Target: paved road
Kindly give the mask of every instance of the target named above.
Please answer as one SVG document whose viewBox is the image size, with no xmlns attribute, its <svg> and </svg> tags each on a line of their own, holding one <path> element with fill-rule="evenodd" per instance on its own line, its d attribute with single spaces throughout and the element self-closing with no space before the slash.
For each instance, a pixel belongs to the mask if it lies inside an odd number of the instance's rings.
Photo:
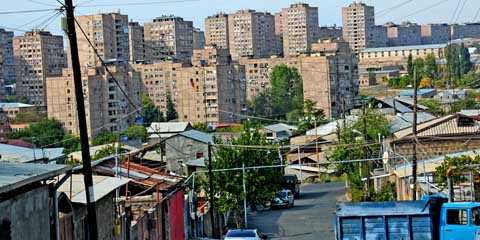
<svg viewBox="0 0 480 240">
<path fill-rule="evenodd" d="M 249 217 L 249 226 L 258 228 L 260 232 L 269 236 L 269 239 L 284 239 L 295 240 L 306 239 L 319 240 L 317 239 L 327 240 L 334 239 L 333 224 L 333 212 L 337 201 L 344 201 L 345 191 L 345 183 L 329 183 L 325 184 L 307 184 L 301 187 L 301 197 L 295 200 L 295 207 L 288 209 L 269 210 L 251 213 Z"/>
</svg>

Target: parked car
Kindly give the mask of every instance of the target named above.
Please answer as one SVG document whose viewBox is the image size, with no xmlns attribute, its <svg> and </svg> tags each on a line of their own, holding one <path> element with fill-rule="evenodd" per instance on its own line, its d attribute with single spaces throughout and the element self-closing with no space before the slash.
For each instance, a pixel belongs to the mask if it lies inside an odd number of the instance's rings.
<svg viewBox="0 0 480 240">
<path fill-rule="evenodd" d="M 267 239 L 266 235 L 260 235 L 257 230 L 258 229 L 230 229 L 225 236 L 224 240 L 254 240 Z"/>
<path fill-rule="evenodd" d="M 271 207 L 275 208 L 276 207 L 287 207 L 285 208 L 293 207 L 294 205 L 294 197 L 292 192 L 291 191 L 287 189 L 288 190 L 283 190 L 276 193 L 272 199 L 271 202 Z"/>
<path fill-rule="evenodd" d="M 286 174 L 283 176 L 282 183 L 282 187 L 285 189 L 289 189 L 294 195 L 294 196 L 298 198 L 300 195 L 300 181 L 295 174 Z"/>
</svg>

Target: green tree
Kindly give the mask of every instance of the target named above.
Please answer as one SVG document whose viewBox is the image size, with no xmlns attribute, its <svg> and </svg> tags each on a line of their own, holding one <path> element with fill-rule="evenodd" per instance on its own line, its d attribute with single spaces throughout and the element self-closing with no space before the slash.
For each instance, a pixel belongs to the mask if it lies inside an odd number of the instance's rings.
<svg viewBox="0 0 480 240">
<path fill-rule="evenodd" d="M 220 213 L 231 212 L 237 228 L 242 227 L 243 206 L 242 205 L 244 196 L 242 183 L 243 181 L 242 171 L 221 171 L 214 173 L 214 188 L 216 205 Z M 265 149 L 239 148 L 222 146 L 217 148 L 217 155 L 212 164 L 213 169 L 241 168 L 243 163 L 245 167 L 262 166 L 269 166 L 274 164 L 278 159 L 277 151 Z M 278 169 L 268 168 L 262 169 L 253 169 L 246 171 L 245 177 L 248 203 L 252 206 L 263 205 L 280 189 L 281 173 Z M 269 143 L 264 135 L 256 131 L 245 131 L 237 140 L 233 140 L 231 144 L 236 145 L 274 146 Z M 203 183 L 204 189 L 208 189 L 208 180 Z M 246 122 L 244 129 L 250 129 L 250 123 Z"/>
<path fill-rule="evenodd" d="M 92 144 L 95 146 L 106 144 L 113 143 L 117 142 L 119 139 L 119 135 L 116 133 L 105 130 L 106 131 L 101 132 L 93 141 Z"/>
<path fill-rule="evenodd" d="M 416 58 L 414 62 L 414 73 L 417 75 L 415 76 L 418 84 L 419 80 L 420 79 L 423 77 L 424 72 L 424 60 L 421 58 Z M 413 79 L 413 76 L 412 77 Z"/>
<path fill-rule="evenodd" d="M 61 142 L 64 138 L 64 132 L 61 124 L 58 120 L 50 119 L 45 119 L 36 124 L 33 124 L 23 130 L 7 134 L 7 139 L 21 139 L 31 143 L 38 147 L 63 147 Z"/>
<path fill-rule="evenodd" d="M 429 77 L 431 79 L 437 79 L 438 77 L 438 68 L 435 57 L 433 54 L 428 54 L 425 59 L 424 62 L 424 67 L 423 72 L 425 77 Z"/>
<path fill-rule="evenodd" d="M 209 131 L 208 127 L 206 123 L 202 122 L 203 123 L 197 123 L 192 126 L 192 128 L 198 131 L 206 132 L 210 132 Z"/>
<path fill-rule="evenodd" d="M 423 105 L 427 107 L 428 107 L 428 111 L 437 116 L 441 116 L 445 115 L 445 113 L 442 108 L 442 104 L 441 104 L 440 100 L 434 99 L 419 99 L 419 104 Z"/>
<path fill-rule="evenodd" d="M 141 125 L 131 125 L 133 126 L 129 126 L 124 132 L 124 135 L 128 137 L 130 139 L 141 139 L 142 142 L 146 141 L 147 137 L 147 131 L 145 127 Z"/>
<path fill-rule="evenodd" d="M 63 153 L 67 155 L 73 152 L 82 150 L 81 149 L 80 138 L 77 136 L 66 134 L 63 139 L 63 146 L 64 148 Z"/>
<path fill-rule="evenodd" d="M 250 115 L 267 117 L 271 115 L 272 114 L 271 110 L 272 108 L 271 103 L 270 94 L 269 90 L 261 93 L 252 100 L 249 104 L 249 113 Z"/>
<path fill-rule="evenodd" d="M 163 116 L 159 109 L 156 107 L 154 103 L 147 95 L 143 94 L 142 97 L 142 103 L 143 109 L 142 107 L 143 113 L 143 120 L 144 124 L 149 125 L 153 122 L 162 122 L 164 121 Z"/>
<path fill-rule="evenodd" d="M 285 65 L 277 65 L 272 71 L 270 79 L 271 83 L 270 97 L 272 104 L 272 115 L 277 116 L 281 119 L 286 119 L 289 112 L 303 109 L 303 90 L 302 79 L 297 69 L 293 67 L 289 67 Z"/>
<path fill-rule="evenodd" d="M 166 121 L 169 121 L 173 120 L 178 119 L 178 114 L 175 108 L 175 105 L 173 101 L 170 93 L 168 92 L 167 91 L 166 100 L 166 105 L 167 103 L 166 109 L 167 107 L 166 114 Z"/>
<path fill-rule="evenodd" d="M 410 78 L 413 78 L 414 67 L 413 58 L 411 54 L 408 55 L 407 64 L 407 71 Z"/>
<path fill-rule="evenodd" d="M 442 162 L 440 166 L 436 167 L 435 171 L 437 177 L 436 179 L 439 184 L 446 187 L 447 181 L 446 174 L 449 168 L 455 167 L 452 171 L 452 179 L 454 184 L 458 184 L 467 180 L 462 173 L 465 169 L 463 167 L 468 165 L 475 164 L 480 164 L 480 156 L 476 156 L 473 158 L 469 156 L 465 156 L 453 157 L 446 157 Z"/>
<path fill-rule="evenodd" d="M 32 111 L 26 111 L 24 112 L 19 112 L 16 116 L 13 122 L 18 124 L 35 123 L 40 122 L 43 120 L 47 119 L 47 118 L 46 114 L 42 112 Z"/>
<path fill-rule="evenodd" d="M 104 158 L 112 155 L 116 153 L 116 149 L 114 145 L 115 144 L 113 144 L 104 147 L 96 152 L 94 156 L 93 155 L 92 160 L 96 160 Z"/>
<path fill-rule="evenodd" d="M 298 130 L 294 132 L 294 135 L 298 135 L 303 134 L 310 129 L 314 128 L 314 121 L 310 120 L 314 118 L 318 126 L 319 125 L 326 123 L 325 115 L 323 110 L 321 109 L 316 109 L 315 106 L 317 102 L 308 99 L 304 101 L 304 109 L 303 111 L 301 120 L 298 127 Z"/>
</svg>

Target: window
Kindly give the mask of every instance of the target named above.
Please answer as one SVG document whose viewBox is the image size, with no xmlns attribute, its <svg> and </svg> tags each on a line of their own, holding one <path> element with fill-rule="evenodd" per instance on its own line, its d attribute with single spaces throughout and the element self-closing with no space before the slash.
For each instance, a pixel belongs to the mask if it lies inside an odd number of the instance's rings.
<svg viewBox="0 0 480 240">
<path fill-rule="evenodd" d="M 204 155 L 201 151 L 200 153 L 196 153 L 196 157 L 197 159 L 202 158 L 203 158 Z"/>
<path fill-rule="evenodd" d="M 468 217 L 467 210 L 454 209 L 450 209 L 448 210 L 447 211 L 447 224 L 452 225 L 467 225 L 468 221 Z"/>
</svg>

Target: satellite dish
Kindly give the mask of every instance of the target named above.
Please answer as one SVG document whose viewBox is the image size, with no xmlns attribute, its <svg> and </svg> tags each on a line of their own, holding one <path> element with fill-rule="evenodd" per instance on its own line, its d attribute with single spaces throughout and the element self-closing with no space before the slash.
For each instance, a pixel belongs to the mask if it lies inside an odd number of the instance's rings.
<svg viewBox="0 0 480 240">
<path fill-rule="evenodd" d="M 383 107 L 382 103 L 378 103 L 377 106 L 378 108 L 382 108 Z"/>
</svg>

